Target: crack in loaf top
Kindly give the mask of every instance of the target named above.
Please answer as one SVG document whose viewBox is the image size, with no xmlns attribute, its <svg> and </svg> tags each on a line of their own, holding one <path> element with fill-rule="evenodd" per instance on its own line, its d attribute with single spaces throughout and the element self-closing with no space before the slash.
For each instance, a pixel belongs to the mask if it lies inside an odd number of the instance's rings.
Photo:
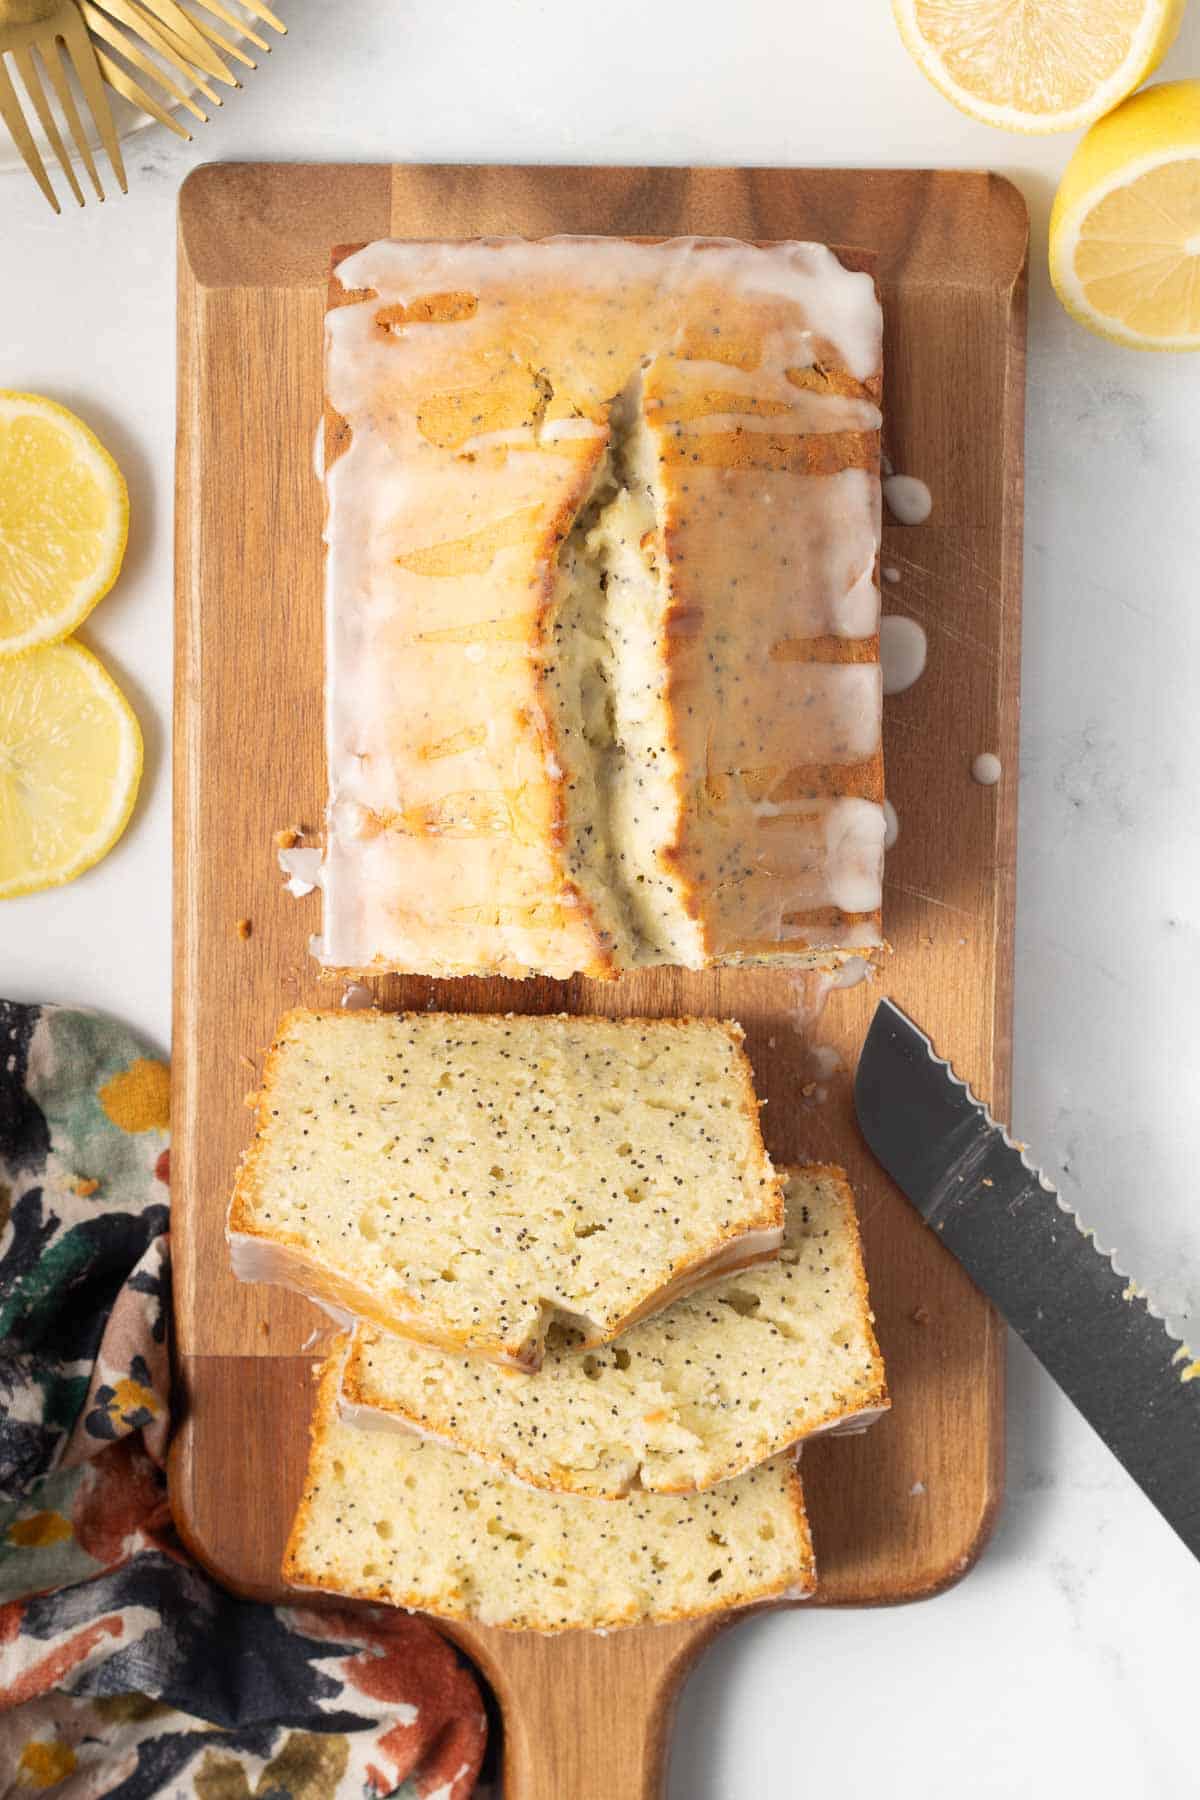
<svg viewBox="0 0 1200 1800">
<path fill-rule="evenodd" d="M 640 376 L 640 412 L 654 457 L 655 545 L 642 544 L 664 605 L 657 641 L 669 721 L 654 769 L 678 814 L 660 852 L 674 901 L 694 920 L 697 964 L 860 949 L 878 944 L 883 826 L 876 586 L 881 318 L 872 280 L 820 245 L 556 238 L 444 244 L 377 242 L 339 260 L 327 329 L 327 725 L 331 790 L 322 959 L 329 967 L 453 973 L 614 973 L 613 951 L 569 869 L 563 783 L 544 679 L 560 549 L 613 451 L 612 404 Z"/>
</svg>

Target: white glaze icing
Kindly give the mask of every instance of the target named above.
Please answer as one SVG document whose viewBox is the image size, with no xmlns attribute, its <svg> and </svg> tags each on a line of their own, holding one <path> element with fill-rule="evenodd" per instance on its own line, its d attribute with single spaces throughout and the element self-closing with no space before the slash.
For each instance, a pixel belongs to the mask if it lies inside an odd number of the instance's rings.
<svg viewBox="0 0 1200 1800">
<path fill-rule="evenodd" d="M 232 1269 L 237 1279 L 248 1284 L 265 1283 L 290 1287 L 302 1293 L 344 1330 L 350 1329 L 355 1322 L 352 1313 L 309 1289 L 304 1280 L 303 1263 L 285 1246 L 276 1245 L 251 1235 L 230 1230 L 227 1226 L 226 1239 Z"/>
<path fill-rule="evenodd" d="M 370 1009 L 375 1003 L 370 989 L 361 983 L 354 982 L 348 985 L 341 996 L 340 1005 L 344 1010 L 353 1011 Z"/>
<path fill-rule="evenodd" d="M 924 671 L 927 657 L 927 639 L 923 628 L 916 621 L 900 615 L 885 615 L 880 621 L 880 657 L 882 669 L 882 691 L 887 696 L 899 694 L 914 685 Z"/>
<path fill-rule="evenodd" d="M 322 883 L 322 852 L 318 847 L 298 846 L 292 848 L 280 848 L 277 853 L 278 862 L 281 870 L 287 878 L 285 886 L 294 897 L 303 897 L 312 892 Z"/>
<path fill-rule="evenodd" d="M 885 798 L 883 805 L 885 824 L 884 847 L 886 852 L 893 848 L 898 839 L 900 828 L 897 812 L 891 801 Z"/>
<path fill-rule="evenodd" d="M 791 1029 L 797 1035 L 809 1040 L 813 1039 L 820 1025 L 828 996 L 832 989 L 832 971 L 820 969 L 793 973 L 790 978 L 793 1005 L 787 1015 Z M 769 1045 L 775 1046 L 772 1038 Z"/>
<path fill-rule="evenodd" d="M 834 905 L 849 913 L 868 912 L 878 903 L 879 871 L 881 865 L 885 827 L 882 807 L 863 800 L 844 798 L 825 803 L 827 856 L 824 879 L 825 889 Z"/>
<path fill-rule="evenodd" d="M 901 524 L 913 526 L 923 523 L 930 517 L 933 503 L 930 490 L 924 481 L 912 476 L 896 473 L 887 475 L 883 482 L 883 494 L 888 507 L 895 519 Z"/>
<path fill-rule="evenodd" d="M 865 958 L 855 957 L 848 960 L 832 973 L 829 984 L 833 990 L 840 990 L 858 986 L 871 975 L 871 965 Z"/>
<path fill-rule="evenodd" d="M 430 939 L 445 945 L 446 973 L 479 962 L 565 974 L 585 964 L 590 928 L 537 819 L 557 762 L 544 753 L 531 622 L 528 537 L 578 492 L 579 470 L 596 460 L 611 403 L 632 347 L 654 364 L 649 428 L 688 462 L 688 504 L 673 521 L 676 554 L 715 572 L 700 613 L 713 633 L 722 570 L 752 569 L 760 647 L 706 695 L 711 669 L 682 667 L 693 646 L 681 635 L 675 652 L 709 737 L 697 760 L 718 771 L 717 823 L 689 873 L 729 895 L 712 935 L 779 945 L 811 936 L 802 914 L 879 909 L 884 821 L 874 801 L 775 799 L 761 810 L 741 780 L 860 761 L 878 753 L 881 686 L 878 666 L 835 655 L 805 656 L 805 639 L 870 639 L 878 624 L 879 482 L 867 467 L 810 475 L 707 454 L 710 442 L 878 432 L 879 408 L 858 386 L 879 368 L 879 315 L 869 278 L 847 272 L 823 246 L 785 245 L 766 253 L 733 243 L 549 239 L 540 243 L 372 244 L 340 265 L 342 285 L 370 298 L 332 310 L 327 321 L 327 397 L 351 433 L 327 474 L 327 742 L 331 784 L 322 960 L 331 967 L 430 968 Z M 757 334 L 750 360 L 730 338 L 705 341 L 712 283 Z M 506 382 L 558 398 L 514 425 L 493 403 Z M 853 920 L 827 927 L 833 943 L 878 944 L 878 926 Z M 824 368 L 840 366 L 854 381 L 827 386 Z M 451 297 L 463 304 L 431 315 L 429 301 Z"/>
</svg>

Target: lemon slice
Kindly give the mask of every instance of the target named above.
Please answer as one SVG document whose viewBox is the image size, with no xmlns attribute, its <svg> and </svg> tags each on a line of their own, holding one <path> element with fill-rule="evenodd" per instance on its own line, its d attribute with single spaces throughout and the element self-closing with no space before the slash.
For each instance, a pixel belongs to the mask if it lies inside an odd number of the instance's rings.
<svg viewBox="0 0 1200 1800">
<path fill-rule="evenodd" d="M 68 882 L 99 860 L 119 838 L 133 809 L 142 767 L 142 739 L 138 723 L 123 694 L 94 655 L 70 640 L 0 660 L 0 899 Z"/>
<path fill-rule="evenodd" d="M 42 397 L 0 390 L 0 656 L 61 639 L 74 630 L 111 586 L 119 570 L 126 543 L 129 510 L 126 484 L 115 462 L 86 425 L 65 408 Z"/>
<path fill-rule="evenodd" d="M 1092 128 L 1079 145 L 1064 174 L 1052 209 L 1049 238 L 1050 272 L 1055 290 L 1068 311 L 1091 329 L 1115 341 L 1143 349 L 1200 349 L 1200 81 L 1156 85 L 1132 97 Z"/>
<path fill-rule="evenodd" d="M 1123 99 L 1153 72 L 1176 36 L 1185 0 L 893 0 L 893 10 L 905 45 L 927 78 L 951 101 L 974 118 L 1010 130 L 1028 132 L 1066 131 L 1085 127 Z"/>
</svg>

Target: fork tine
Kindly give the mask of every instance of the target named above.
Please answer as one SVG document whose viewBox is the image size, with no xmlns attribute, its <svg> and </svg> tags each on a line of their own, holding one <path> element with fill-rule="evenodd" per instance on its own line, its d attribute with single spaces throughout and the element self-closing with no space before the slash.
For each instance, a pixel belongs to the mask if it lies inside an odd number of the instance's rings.
<svg viewBox="0 0 1200 1800">
<path fill-rule="evenodd" d="M 92 5 L 92 0 L 83 0 L 84 13 L 97 14 L 101 10 L 139 34 L 159 56 L 165 56 L 189 82 L 198 87 L 205 98 L 217 107 L 224 103 L 201 75 L 186 46 L 164 25 L 159 25 L 128 0 L 99 0 L 99 5 Z M 208 119 L 197 105 L 192 109 L 198 119 Z M 92 17 L 92 29 L 99 29 Z M 157 70 L 149 70 L 149 74 L 157 74 Z"/>
<path fill-rule="evenodd" d="M 187 48 L 187 54 L 208 73 L 226 85 L 238 87 L 237 79 L 193 21 L 174 0 L 142 0 L 143 8 L 171 30 L 174 36 L 182 41 Z"/>
<path fill-rule="evenodd" d="M 81 14 L 73 9 L 64 17 L 55 33 L 73 67 L 109 161 L 122 193 L 127 193 L 126 174 L 95 50 Z"/>
<path fill-rule="evenodd" d="M 209 85 L 217 78 L 196 66 L 196 55 L 190 41 L 185 40 L 159 19 L 154 28 L 164 43 L 169 43 L 177 56 L 182 56 L 193 69 L 193 79 L 202 94 L 216 106 L 221 106 L 225 103 L 214 87 Z M 242 82 L 231 76 L 229 85 L 240 87 Z M 148 14 L 142 12 L 142 17 L 149 24 Z"/>
<path fill-rule="evenodd" d="M 118 93 L 186 141 L 192 141 L 192 134 L 168 112 L 131 76 L 104 51 L 98 49 L 96 53 L 97 62 L 104 79 Z"/>
<path fill-rule="evenodd" d="M 36 112 L 46 137 L 60 165 L 78 205 L 83 207 L 85 200 L 69 156 L 66 150 L 53 113 L 49 105 L 29 47 L 13 49 L 13 60 L 21 76 L 23 84 Z"/>
<path fill-rule="evenodd" d="M 161 32 L 165 55 L 168 46 L 187 68 L 189 80 L 197 91 L 201 93 L 213 107 L 220 108 L 224 103 L 223 99 L 204 74 L 199 71 L 194 63 L 189 62 L 186 47 L 179 40 L 174 38 L 164 27 Z"/>
<path fill-rule="evenodd" d="M 178 32 L 172 31 L 170 26 L 165 24 L 159 19 L 154 28 L 167 43 L 172 43 L 180 55 L 190 59 L 193 64 L 193 73 L 195 81 L 200 81 L 200 76 L 194 73 L 196 69 L 196 53 L 191 46 L 191 40 L 186 41 L 178 36 Z M 217 107 L 224 103 L 218 99 L 211 88 L 204 89 Z M 232 77 L 232 84 L 238 88 L 241 86 L 241 81 L 237 81 L 237 77 Z M 145 19 L 149 30 L 149 18 L 143 13 L 141 17 Z M 257 63 L 250 63 L 250 68 L 257 68 Z M 204 42 L 209 44 L 209 49 L 213 49 L 206 37 Z M 146 5 L 146 0 L 142 0 L 142 5 Z"/>
<path fill-rule="evenodd" d="M 120 53 L 124 59 L 162 87 L 175 103 L 183 105 L 201 122 L 207 122 L 207 115 L 174 80 L 117 27 L 115 23 L 88 0 L 81 0 L 81 11 L 91 30 Z"/>
<path fill-rule="evenodd" d="M 24 162 L 56 214 L 60 213 L 61 209 L 22 111 L 2 55 L 0 55 L 0 113 Z"/>
<path fill-rule="evenodd" d="M 166 26 L 156 22 L 141 8 L 132 4 L 130 0 L 102 0 L 104 10 L 115 18 L 123 19 L 157 51 L 171 60 L 192 85 L 215 107 L 223 106 L 223 100 L 196 65 L 189 47 Z"/>
<path fill-rule="evenodd" d="M 287 28 L 283 21 L 266 5 L 259 0 L 241 0 L 241 4 L 249 11 L 281 34 L 286 35 Z"/>
<path fill-rule="evenodd" d="M 42 63 L 48 75 L 77 151 L 86 169 L 98 199 L 103 202 L 105 196 L 85 129 L 82 124 L 71 88 L 63 69 L 57 39 L 39 41 L 39 51 Z"/>
<path fill-rule="evenodd" d="M 241 48 L 204 20 L 189 11 L 188 15 L 202 36 L 219 51 L 252 70 L 257 69 L 257 64 Z"/>
<path fill-rule="evenodd" d="M 269 53 L 271 47 L 268 41 L 251 28 L 244 20 L 240 20 L 223 5 L 220 0 L 193 0 L 193 4 L 201 7 L 215 16 L 234 29 L 241 32 L 258 50 Z M 196 23 L 201 32 L 207 29 L 203 22 L 197 19 Z"/>
</svg>

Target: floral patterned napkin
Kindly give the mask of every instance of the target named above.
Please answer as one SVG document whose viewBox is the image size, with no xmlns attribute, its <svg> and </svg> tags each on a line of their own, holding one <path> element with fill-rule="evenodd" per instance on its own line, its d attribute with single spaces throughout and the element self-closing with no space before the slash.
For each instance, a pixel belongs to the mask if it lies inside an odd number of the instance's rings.
<svg viewBox="0 0 1200 1800">
<path fill-rule="evenodd" d="M 331 1800 L 331 1796 L 396 1794 L 416 1800 L 467 1800 L 479 1774 L 487 1730 L 479 1690 L 453 1648 L 422 1620 L 382 1608 L 336 1611 L 265 1607 L 233 1598 L 188 1560 L 171 1526 L 163 1465 L 169 1429 L 169 1072 L 123 1026 L 87 1012 L 0 1002 L 0 1797 L 52 1791 L 68 1800 L 194 1796 L 200 1800 Z"/>
</svg>

